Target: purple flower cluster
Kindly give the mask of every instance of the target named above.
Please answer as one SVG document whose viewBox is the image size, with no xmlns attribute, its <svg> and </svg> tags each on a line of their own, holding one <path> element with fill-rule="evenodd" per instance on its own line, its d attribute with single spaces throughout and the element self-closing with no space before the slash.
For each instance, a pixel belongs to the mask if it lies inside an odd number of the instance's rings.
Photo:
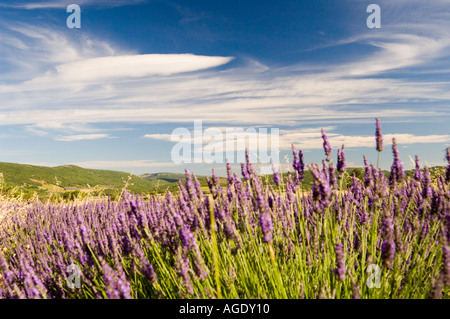
<svg viewBox="0 0 450 319">
<path fill-rule="evenodd" d="M 342 178 L 342 174 L 346 171 L 346 161 L 344 149 L 344 145 L 341 146 L 343 147 L 339 150 L 338 148 L 337 161 L 337 170 L 339 174 L 338 177 L 341 178 Z"/>
<path fill-rule="evenodd" d="M 380 122 L 378 118 L 376 118 L 376 131 L 375 135 L 376 145 L 376 149 L 379 153 L 380 152 L 383 150 L 383 138 L 382 133 L 381 126 Z"/>
<path fill-rule="evenodd" d="M 394 229 L 392 218 L 389 216 L 385 216 L 383 223 L 383 232 L 385 236 L 384 240 L 383 240 L 381 248 L 383 264 L 388 268 L 392 268 L 394 260 L 395 254 L 396 249 L 393 235 Z"/>
<path fill-rule="evenodd" d="M 304 166 L 305 168 L 303 157 L 303 153 L 301 149 L 297 154 L 297 152 L 293 144 L 292 146 L 293 157 L 293 161 L 292 165 L 294 169 L 294 180 L 296 184 L 300 184 L 304 178 Z"/>
<path fill-rule="evenodd" d="M 321 129 L 321 131 L 323 142 L 323 146 L 325 153 L 327 162 L 331 162 L 331 160 L 332 148 L 324 129 Z"/>
<path fill-rule="evenodd" d="M 394 161 L 391 167 L 390 177 L 389 179 L 389 183 L 391 187 L 394 187 L 403 180 L 405 176 L 403 164 L 400 158 L 397 146 L 396 140 L 397 139 L 393 138 L 392 143 L 392 149 L 394 157 Z"/>
<path fill-rule="evenodd" d="M 273 163 L 272 161 L 273 180 L 274 182 L 277 186 L 281 185 L 281 178 L 279 173 L 278 170 Z"/>
<path fill-rule="evenodd" d="M 344 255 L 342 242 L 335 245 L 336 261 L 337 268 L 335 269 L 335 273 L 338 279 L 338 280 L 343 281 L 345 278 L 345 273 L 346 271 L 344 261 Z"/>
<path fill-rule="evenodd" d="M 309 166 L 311 172 L 313 176 L 312 197 L 315 203 L 315 209 L 319 211 L 323 211 L 327 207 L 331 205 L 332 198 L 333 194 L 332 190 L 332 186 L 330 182 L 330 176 L 328 167 L 323 162 L 323 167 L 321 170 L 317 164 L 313 164 Z"/>
</svg>

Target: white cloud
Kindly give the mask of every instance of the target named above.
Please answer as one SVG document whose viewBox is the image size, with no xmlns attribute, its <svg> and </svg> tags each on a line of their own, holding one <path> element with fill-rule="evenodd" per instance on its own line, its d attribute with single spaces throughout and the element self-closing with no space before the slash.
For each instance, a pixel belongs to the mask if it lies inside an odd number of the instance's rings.
<svg viewBox="0 0 450 319">
<path fill-rule="evenodd" d="M 169 75 L 179 73 L 196 71 L 219 66 L 227 63 L 233 58 L 227 57 L 221 57 L 199 56 L 191 54 L 148 54 L 144 55 L 133 55 L 113 56 L 85 59 L 56 66 L 56 74 L 48 74 L 43 77 L 39 77 L 25 83 L 27 86 L 58 85 L 58 83 L 80 83 L 87 82 L 92 83 L 113 82 L 117 80 L 123 80 L 127 78 L 140 78 L 155 75 Z"/>
<path fill-rule="evenodd" d="M 160 140 L 167 141 L 172 141 L 172 135 L 170 134 L 146 134 L 142 137 L 148 139 Z"/>
<path fill-rule="evenodd" d="M 86 140 L 95 140 L 109 138 L 115 138 L 107 134 L 81 134 L 77 135 L 63 136 L 55 138 L 55 140 L 60 141 L 64 141 L 68 142 Z"/>
<path fill-rule="evenodd" d="M 74 2 L 73 0 L 67 1 L 34 1 L 20 2 L 18 1 L 14 4 L 0 4 L 0 7 L 6 7 L 11 8 L 31 10 L 40 9 L 56 9 L 65 8 Z M 112 1 L 106 0 L 77 0 L 75 4 L 86 6 L 96 6 L 117 7 L 129 5 L 133 5 L 142 3 L 146 0 L 116 0 Z"/>
<path fill-rule="evenodd" d="M 12 22 L 8 21 L 0 25 L 0 62 L 10 67 L 10 69 L 2 70 L 2 79 L 4 84 L 10 81 L 14 83 L 23 83 L 30 80 L 54 73 L 56 66 L 101 56 L 106 56 L 132 54 L 113 47 L 102 39 L 94 38 L 83 33 L 79 36 L 75 38 L 71 38 L 66 34 L 41 25 L 30 25 L 16 21 Z M 44 88 L 36 86 L 26 89 L 38 91 Z M 8 27 L 2 27 L 7 23 Z"/>
</svg>

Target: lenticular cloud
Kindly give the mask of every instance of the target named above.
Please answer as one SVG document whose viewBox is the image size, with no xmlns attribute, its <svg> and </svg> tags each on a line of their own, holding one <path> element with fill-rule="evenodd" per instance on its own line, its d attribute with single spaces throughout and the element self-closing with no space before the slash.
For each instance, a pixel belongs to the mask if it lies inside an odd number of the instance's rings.
<svg viewBox="0 0 450 319">
<path fill-rule="evenodd" d="M 216 67 L 230 62 L 233 58 L 227 57 L 202 56 L 190 54 L 146 54 L 144 55 L 126 55 L 92 58 L 60 65 L 56 67 L 58 77 L 69 80 L 76 81 L 96 81 L 117 78 L 136 78 L 154 75 L 169 75 L 179 73 L 196 71 Z"/>
</svg>

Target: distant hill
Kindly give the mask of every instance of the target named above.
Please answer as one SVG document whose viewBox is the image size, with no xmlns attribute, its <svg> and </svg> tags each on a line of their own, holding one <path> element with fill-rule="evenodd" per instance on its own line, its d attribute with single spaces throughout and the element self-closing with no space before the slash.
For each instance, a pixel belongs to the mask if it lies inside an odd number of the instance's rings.
<svg viewBox="0 0 450 319">
<path fill-rule="evenodd" d="M 150 181 L 158 180 L 165 181 L 168 183 L 171 183 L 178 182 L 179 179 L 184 180 L 185 176 L 185 174 L 177 173 L 161 172 L 161 173 L 150 173 L 139 175 L 140 177 Z"/>
<path fill-rule="evenodd" d="M 107 170 L 87 169 L 72 165 L 67 165 L 55 167 L 49 167 L 9 163 L 0 162 L 0 173 L 3 174 L 3 187 L 11 188 L 18 187 L 19 189 L 41 193 L 51 192 L 60 193 L 79 190 L 84 191 L 94 190 L 98 191 L 103 190 L 115 191 L 120 191 L 128 181 L 128 188 L 131 192 L 140 193 L 147 193 L 155 190 L 159 182 L 166 182 L 157 179 L 151 180 L 147 180 L 135 175 L 130 175 L 129 173 Z"/>
</svg>

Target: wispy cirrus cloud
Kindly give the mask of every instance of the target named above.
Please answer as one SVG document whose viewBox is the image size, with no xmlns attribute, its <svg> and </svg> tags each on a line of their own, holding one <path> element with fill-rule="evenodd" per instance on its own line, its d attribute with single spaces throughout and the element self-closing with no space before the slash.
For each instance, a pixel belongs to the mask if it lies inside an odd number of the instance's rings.
<svg viewBox="0 0 450 319">
<path fill-rule="evenodd" d="M 229 57 L 220 57 L 202 56 L 190 54 L 146 54 L 142 55 L 126 55 L 90 58 L 56 66 L 56 72 L 24 82 L 29 86 L 72 82 L 79 83 L 92 83 L 113 82 L 117 79 L 140 78 L 156 75 L 170 75 L 178 73 L 191 72 L 216 67 L 227 63 L 233 59 Z"/>
<path fill-rule="evenodd" d="M 0 4 L 0 7 L 4 7 L 18 9 L 34 10 L 39 9 L 56 9 L 65 8 L 75 2 L 72 0 L 64 0 L 60 1 L 26 1 L 28 2 L 20 1 L 15 1 L 14 4 L 9 3 L 5 4 Z M 101 0 L 77 0 L 75 4 L 86 6 L 114 7 L 142 4 L 147 0 L 117 0 L 113 1 Z"/>
<path fill-rule="evenodd" d="M 78 135 L 72 135 L 56 137 L 55 140 L 69 142 L 87 140 L 94 140 L 110 138 L 116 138 L 108 134 L 80 134 Z"/>
</svg>

